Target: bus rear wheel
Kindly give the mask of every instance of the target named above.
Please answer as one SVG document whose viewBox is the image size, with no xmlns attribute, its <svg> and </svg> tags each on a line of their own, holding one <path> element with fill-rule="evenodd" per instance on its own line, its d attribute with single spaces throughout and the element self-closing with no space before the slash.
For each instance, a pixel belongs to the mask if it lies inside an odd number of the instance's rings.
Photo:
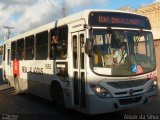
<svg viewBox="0 0 160 120">
<path fill-rule="evenodd" d="M 57 83 L 57 82 L 53 84 L 51 89 L 52 101 L 58 106 L 64 107 L 65 106 L 64 97 L 63 90 L 59 83 Z"/>
<path fill-rule="evenodd" d="M 15 93 L 19 93 L 20 91 L 20 87 L 18 78 L 15 74 L 14 79 L 14 81 Z"/>
</svg>

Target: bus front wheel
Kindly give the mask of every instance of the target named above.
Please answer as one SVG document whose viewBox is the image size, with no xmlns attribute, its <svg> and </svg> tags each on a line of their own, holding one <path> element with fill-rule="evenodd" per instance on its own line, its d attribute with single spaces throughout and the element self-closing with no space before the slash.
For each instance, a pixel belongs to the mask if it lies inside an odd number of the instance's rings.
<svg viewBox="0 0 160 120">
<path fill-rule="evenodd" d="M 55 81 L 52 85 L 51 90 L 51 94 L 53 102 L 57 105 L 63 107 L 65 106 L 64 97 L 63 90 L 60 84 L 56 82 Z"/>
</svg>

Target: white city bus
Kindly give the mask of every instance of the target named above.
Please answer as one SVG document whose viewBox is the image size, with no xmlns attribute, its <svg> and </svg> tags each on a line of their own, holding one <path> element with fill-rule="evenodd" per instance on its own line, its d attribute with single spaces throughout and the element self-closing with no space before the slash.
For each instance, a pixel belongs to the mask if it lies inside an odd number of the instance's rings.
<svg viewBox="0 0 160 120">
<path fill-rule="evenodd" d="M 150 23 L 146 17 L 134 13 L 110 10 L 86 10 L 79 13 L 58 20 L 14 37 L 5 41 L 4 45 L 3 60 L 3 78 L 12 86 L 14 86 L 17 92 L 26 91 L 39 96 L 53 101 L 59 105 L 64 105 L 65 107 L 77 110 L 87 114 L 98 114 L 116 111 L 131 108 L 148 102 L 153 97 L 157 95 L 158 91 L 157 83 L 155 53 Z M 123 44 L 125 44 L 125 49 L 126 55 L 122 63 L 114 63 L 113 58 L 115 53 Z M 58 36 L 59 40 L 57 44 L 51 41 L 52 36 Z"/>
</svg>

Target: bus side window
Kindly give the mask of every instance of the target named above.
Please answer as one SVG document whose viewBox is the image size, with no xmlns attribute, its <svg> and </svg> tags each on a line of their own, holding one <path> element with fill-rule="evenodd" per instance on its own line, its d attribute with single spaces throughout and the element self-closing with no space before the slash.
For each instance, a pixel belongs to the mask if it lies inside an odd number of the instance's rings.
<svg viewBox="0 0 160 120">
<path fill-rule="evenodd" d="M 16 59 L 16 41 L 13 41 L 11 44 L 11 59 L 12 61 Z"/>
<path fill-rule="evenodd" d="M 3 61 L 5 61 L 6 51 L 6 45 L 4 43 L 3 50 Z"/>
<path fill-rule="evenodd" d="M 17 41 L 17 59 L 19 60 L 23 60 L 24 58 L 24 39 L 21 39 Z"/>
<path fill-rule="evenodd" d="M 67 58 L 67 52 L 68 42 L 67 44 L 68 40 L 68 27 L 66 26 L 60 26 L 62 27 L 51 29 L 50 31 L 51 35 L 50 46 L 50 59 L 63 60 Z"/>
<path fill-rule="evenodd" d="M 25 60 L 33 60 L 34 56 L 34 35 L 30 36 L 29 36 L 25 38 Z"/>
<path fill-rule="evenodd" d="M 37 33 L 36 36 L 36 54 L 35 59 L 38 60 L 46 60 L 48 57 L 48 31 L 43 31 L 45 32 Z"/>
</svg>

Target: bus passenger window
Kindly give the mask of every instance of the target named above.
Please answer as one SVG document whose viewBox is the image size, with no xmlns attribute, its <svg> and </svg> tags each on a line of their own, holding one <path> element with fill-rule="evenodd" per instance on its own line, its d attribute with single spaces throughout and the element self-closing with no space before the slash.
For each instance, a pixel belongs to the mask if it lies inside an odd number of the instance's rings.
<svg viewBox="0 0 160 120">
<path fill-rule="evenodd" d="M 34 56 L 34 35 L 30 36 L 29 36 L 25 38 L 25 60 L 33 60 Z"/>
<path fill-rule="evenodd" d="M 16 59 L 16 41 L 15 41 L 11 43 L 11 59 L 12 61 Z"/>
<path fill-rule="evenodd" d="M 3 61 L 5 61 L 6 51 L 6 45 L 4 43 L 3 50 Z"/>
<path fill-rule="evenodd" d="M 50 52 L 51 57 L 55 60 L 58 56 L 57 45 L 58 47 L 59 40 L 59 36 L 57 34 L 53 34 L 55 35 L 51 36 L 51 54 Z"/>
<path fill-rule="evenodd" d="M 68 28 L 67 26 L 63 26 L 58 28 L 52 29 L 51 30 L 51 38 L 50 45 L 51 43 L 50 48 L 50 59 L 59 60 L 63 60 L 67 58 L 67 49 L 68 33 Z"/>
<path fill-rule="evenodd" d="M 17 41 L 17 59 L 19 60 L 23 60 L 24 58 L 24 39 L 21 39 Z"/>
<path fill-rule="evenodd" d="M 46 60 L 48 56 L 48 31 L 43 31 L 45 32 L 38 33 L 36 36 L 36 54 L 35 59 L 38 60 Z"/>
</svg>

